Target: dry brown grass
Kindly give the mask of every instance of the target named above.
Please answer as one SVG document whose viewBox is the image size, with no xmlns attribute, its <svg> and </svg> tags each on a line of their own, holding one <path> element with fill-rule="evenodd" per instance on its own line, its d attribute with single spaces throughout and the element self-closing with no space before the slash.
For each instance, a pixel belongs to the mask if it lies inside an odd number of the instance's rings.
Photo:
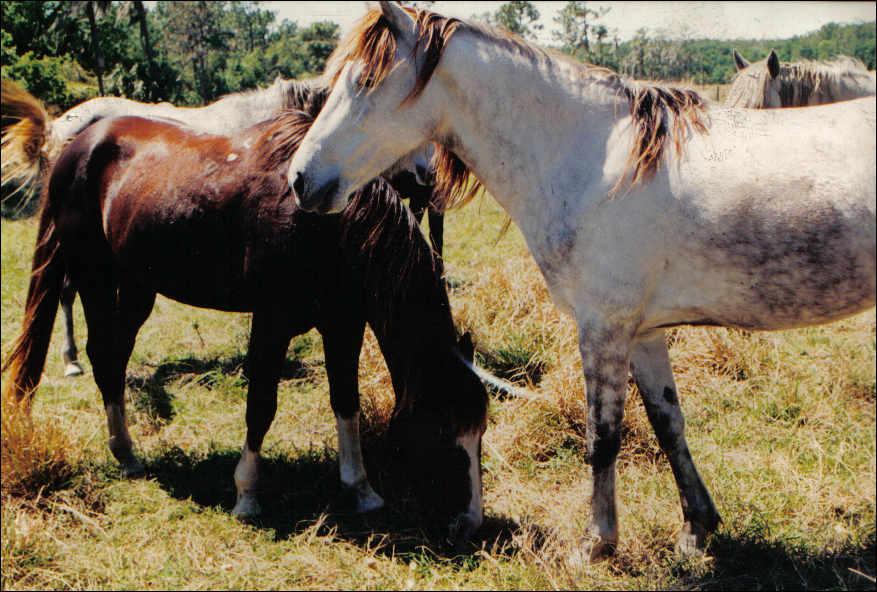
<svg viewBox="0 0 877 592">
<path fill-rule="evenodd" d="M 446 257 L 452 305 L 459 329 L 474 332 L 480 359 L 531 390 L 533 397 L 495 396 L 484 444 L 485 524 L 470 544 L 448 546 L 424 518 L 425 512 L 396 493 L 387 515 L 362 519 L 343 512 L 334 454 L 335 439 L 319 336 L 311 335 L 296 341 L 290 357 L 299 369 L 283 378 L 277 417 L 267 438 L 261 498 L 266 517 L 246 526 L 228 516 L 234 501 L 232 475 L 244 434 L 245 383 L 241 371 L 247 334 L 247 318 L 197 311 L 161 299 L 141 334 L 128 372 L 132 433 L 152 478 L 133 482 L 121 480 L 107 449 L 105 420 L 92 379 L 61 380 L 55 350 L 33 408 L 33 424 L 3 412 L 2 588 L 241 588 L 622 589 L 794 587 L 873 589 L 874 564 L 875 482 L 874 312 L 828 326 L 792 332 L 754 334 L 720 329 L 684 328 L 670 332 L 671 354 L 693 454 L 725 520 L 705 561 L 684 562 L 671 553 L 682 516 L 675 486 L 632 383 L 628 394 L 618 486 L 622 542 L 615 559 L 575 570 L 564 559 L 588 518 L 589 468 L 585 463 L 583 382 L 574 325 L 552 307 L 543 280 L 515 228 L 497 242 L 504 217 L 490 200 L 449 214 Z M 375 338 L 368 332 L 361 356 L 362 429 L 367 463 L 379 490 L 394 484 L 383 447 L 393 402 L 391 382 Z M 16 331 L 26 284 L 15 263 L 32 247 L 33 225 L 3 222 L 3 341 Z M 7 489 L 7 461 L 22 452 L 34 460 L 17 474 L 28 475 L 45 465 L 75 471 L 49 488 L 20 478 L 17 490 Z"/>
<path fill-rule="evenodd" d="M 13 497 L 32 498 L 47 490 L 52 491 L 64 487 L 77 472 L 77 466 L 82 461 L 81 448 L 71 436 L 70 426 L 56 422 L 34 421 L 27 401 L 18 402 L 11 396 L 2 396 L 2 419 L 0 423 L 0 449 L 2 453 L 2 498 Z"/>
</svg>

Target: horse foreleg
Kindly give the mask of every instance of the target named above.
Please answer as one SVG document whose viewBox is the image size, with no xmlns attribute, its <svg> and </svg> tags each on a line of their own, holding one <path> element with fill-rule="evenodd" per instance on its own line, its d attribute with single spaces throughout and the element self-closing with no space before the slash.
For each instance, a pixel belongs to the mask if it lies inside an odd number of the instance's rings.
<svg viewBox="0 0 877 592">
<path fill-rule="evenodd" d="M 617 517 L 615 486 L 616 463 L 621 443 L 621 431 L 624 412 L 629 365 L 630 345 L 629 333 L 614 327 L 607 328 L 579 325 L 579 344 L 586 384 L 587 407 L 586 430 L 586 439 L 593 480 L 593 487 L 590 508 L 591 514 L 580 550 L 582 557 L 585 561 L 594 561 L 614 552 L 619 539 Z"/>
<path fill-rule="evenodd" d="M 231 514 L 240 519 L 255 516 L 262 512 L 257 500 L 256 488 L 261 445 L 276 413 L 277 405 L 277 389 L 289 342 L 292 335 L 287 319 L 273 312 L 283 307 L 270 307 L 271 312 L 257 311 L 253 313 L 248 357 L 249 365 L 249 383 L 246 414 L 247 434 L 242 450 L 242 455 L 234 474 L 238 500 Z"/>
<path fill-rule="evenodd" d="M 355 495 L 357 512 L 364 513 L 384 506 L 384 500 L 372 489 L 365 470 L 361 449 L 359 428 L 360 420 L 360 411 L 358 385 L 358 364 L 364 329 L 364 321 L 336 317 L 332 322 L 320 327 L 323 338 L 327 373 L 330 389 L 330 401 L 335 414 L 338 439 L 338 452 L 341 480 L 344 487 Z"/>
<path fill-rule="evenodd" d="M 708 535 L 716 530 L 721 519 L 711 497 L 696 468 L 690 453 L 685 436 L 685 424 L 673 375 L 664 331 L 660 331 L 650 339 L 634 344 L 631 354 L 631 371 L 635 379 L 649 419 L 661 448 L 669 460 L 678 489 L 685 522 L 677 546 L 678 551 L 688 554 L 699 554 L 703 552 Z"/>
<path fill-rule="evenodd" d="M 69 275 L 65 276 L 60 298 L 60 303 L 62 312 L 64 343 L 62 349 L 62 355 L 65 365 L 65 377 L 78 376 L 83 374 L 83 370 L 78 360 L 78 350 L 75 341 L 73 330 L 73 317 L 72 310 L 73 304 L 76 294 L 76 289 L 72 282 Z"/>
<path fill-rule="evenodd" d="M 336 412 L 336 423 L 339 446 L 338 450 L 341 480 L 343 485 L 356 496 L 356 513 L 363 513 L 383 507 L 386 503 L 372 488 L 368 480 L 364 466 L 360 443 L 359 422 L 361 411 L 357 410 L 351 417 L 346 418 Z"/>
</svg>

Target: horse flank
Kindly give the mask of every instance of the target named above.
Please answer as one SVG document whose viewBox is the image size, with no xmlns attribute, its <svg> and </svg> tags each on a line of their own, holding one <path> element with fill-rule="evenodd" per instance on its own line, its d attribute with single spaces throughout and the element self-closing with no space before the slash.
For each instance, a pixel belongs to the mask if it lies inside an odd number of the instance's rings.
<svg viewBox="0 0 877 592">
<path fill-rule="evenodd" d="M 859 59 L 839 55 L 836 59 L 826 62 L 807 60 L 802 60 L 792 63 L 781 63 L 779 75 L 775 78 L 779 85 L 780 108 L 809 106 L 832 103 L 867 95 L 848 96 L 849 92 L 844 90 L 844 79 L 871 74 Z M 754 63 L 736 73 L 730 82 L 731 86 L 725 105 L 729 107 L 762 109 L 771 107 L 771 77 L 766 59 Z"/>
<path fill-rule="evenodd" d="M 632 186 L 640 181 L 647 182 L 656 171 L 671 143 L 675 147 L 677 156 L 682 153 L 687 130 L 692 129 L 703 135 L 708 133 L 705 122 L 708 101 L 695 91 L 678 89 L 650 83 L 627 81 L 610 70 L 590 64 L 581 64 L 564 55 L 544 49 L 486 25 L 469 23 L 419 9 L 404 8 L 415 20 L 419 28 L 419 35 L 413 54 L 424 51 L 423 61 L 419 63 L 413 88 L 402 102 L 404 106 L 417 99 L 422 93 L 434 73 L 449 39 L 456 32 L 461 30 L 504 47 L 550 68 L 563 68 L 582 79 L 608 88 L 627 100 L 635 129 L 634 146 L 627 163 L 627 169 L 609 194 L 617 192 L 628 177 Z M 330 90 L 336 83 L 345 63 L 361 59 L 363 67 L 360 77 L 367 92 L 388 75 L 396 52 L 396 42 L 390 23 L 375 9 L 362 18 L 344 38 L 328 60 L 324 79 Z M 482 186 L 477 180 L 471 185 L 468 167 L 452 152 L 440 147 L 434 159 L 437 192 L 436 205 L 442 210 L 462 206 L 473 198 Z"/>
</svg>

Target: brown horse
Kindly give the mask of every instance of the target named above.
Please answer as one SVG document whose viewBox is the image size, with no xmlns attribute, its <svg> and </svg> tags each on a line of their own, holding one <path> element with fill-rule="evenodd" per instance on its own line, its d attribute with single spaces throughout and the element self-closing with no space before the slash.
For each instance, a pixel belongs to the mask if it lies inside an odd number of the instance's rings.
<svg viewBox="0 0 877 592">
<path fill-rule="evenodd" d="M 39 100 L 17 85 L 4 79 L 0 94 L 5 116 L 19 118 L 20 122 L 9 127 L 2 136 L 3 158 L 3 183 L 15 182 L 25 191 L 31 191 L 63 147 L 89 125 L 109 117 L 131 115 L 153 118 L 171 118 L 210 133 L 235 133 L 259 122 L 271 119 L 284 110 L 301 110 L 315 118 L 324 104 L 329 91 L 317 80 L 283 80 L 279 78 L 268 89 L 233 93 L 203 108 L 178 108 L 166 103 L 146 104 L 116 97 L 99 97 L 77 106 L 53 120 Z M 410 198 L 409 205 L 419 224 L 428 210 L 430 240 L 437 255 L 442 256 L 444 215 L 432 205 L 434 189 L 432 171 L 428 170 L 428 154 L 419 154 L 387 174 L 391 187 L 405 198 Z M 77 291 L 71 279 L 66 276 L 61 294 L 60 304 L 64 339 L 62 350 L 66 376 L 82 375 L 73 328 L 73 305 Z M 419 181 L 413 170 L 418 170 Z"/>
<path fill-rule="evenodd" d="M 480 441 L 486 425 L 487 393 L 472 367 L 473 346 L 467 335 L 458 344 L 439 264 L 400 198 L 380 179 L 369 184 L 353 199 L 360 206 L 326 218 L 297 209 L 285 178 L 285 164 L 314 120 L 306 113 L 291 112 L 230 137 L 209 135 L 169 122 L 130 117 L 104 119 L 89 127 L 63 150 L 50 174 L 27 301 L 24 328 L 6 365 L 13 369 L 6 386 L 20 399 L 30 396 L 39 382 L 66 269 L 79 291 L 89 331 L 87 350 L 107 412 L 110 448 L 128 476 L 144 472 L 127 430 L 124 398 L 125 370 L 138 330 L 150 315 L 157 292 L 190 306 L 253 314 L 249 353 L 248 431 L 235 476 L 238 494 L 234 515 L 249 516 L 259 512 L 255 491 L 259 450 L 275 414 L 278 380 L 290 338 L 316 327 L 323 337 L 331 403 L 337 419 L 341 481 L 356 493 L 359 512 L 383 506 L 383 500 L 372 490 L 363 467 L 359 441 L 358 359 L 366 322 L 373 328 L 390 371 L 397 401 L 389 430 L 399 449 L 409 455 L 418 481 L 433 488 L 454 537 L 468 537 L 481 523 Z"/>
</svg>

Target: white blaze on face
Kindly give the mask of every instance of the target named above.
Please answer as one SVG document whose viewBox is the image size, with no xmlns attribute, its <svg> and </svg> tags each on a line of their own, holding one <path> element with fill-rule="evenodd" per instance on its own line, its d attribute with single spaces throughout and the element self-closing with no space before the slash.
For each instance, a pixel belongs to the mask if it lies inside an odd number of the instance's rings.
<svg viewBox="0 0 877 592">
<path fill-rule="evenodd" d="M 467 511 L 457 517 L 457 523 L 466 525 L 461 532 L 457 533 L 458 538 L 466 539 L 474 533 L 481 524 L 483 519 L 483 511 L 482 488 L 480 468 L 480 446 L 481 436 L 477 431 L 457 437 L 457 445 L 464 449 L 469 459 L 470 495 L 470 502 Z"/>
</svg>

